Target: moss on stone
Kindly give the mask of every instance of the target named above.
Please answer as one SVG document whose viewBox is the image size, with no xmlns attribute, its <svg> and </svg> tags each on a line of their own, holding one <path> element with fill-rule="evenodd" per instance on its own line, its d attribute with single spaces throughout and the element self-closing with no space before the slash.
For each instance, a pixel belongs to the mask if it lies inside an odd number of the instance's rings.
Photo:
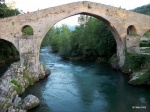
<svg viewBox="0 0 150 112">
<path fill-rule="evenodd" d="M 34 82 L 30 72 L 29 71 L 25 69 L 23 73 L 23 77 L 27 79 L 29 83 L 29 85 L 34 85 Z"/>
<path fill-rule="evenodd" d="M 13 78 L 11 81 L 12 84 L 14 84 L 13 88 L 18 94 L 22 93 L 23 89 L 24 88 L 20 85 L 22 84 L 19 84 L 16 78 Z"/>
<path fill-rule="evenodd" d="M 129 80 L 129 84 L 136 85 L 150 85 L 150 68 L 147 69 L 146 69 L 136 72 L 135 72 L 130 76 L 132 77 L 130 81 Z"/>
</svg>

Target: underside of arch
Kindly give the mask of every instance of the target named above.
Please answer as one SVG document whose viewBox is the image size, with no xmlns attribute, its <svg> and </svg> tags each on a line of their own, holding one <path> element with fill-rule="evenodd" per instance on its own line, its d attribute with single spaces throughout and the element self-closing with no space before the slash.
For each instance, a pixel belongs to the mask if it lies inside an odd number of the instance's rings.
<svg viewBox="0 0 150 112">
<path fill-rule="evenodd" d="M 2 60 L 6 58 L 7 59 L 11 58 L 15 56 L 19 56 L 19 53 L 15 46 L 10 42 L 6 40 L 2 39 L 0 39 L 0 58 L 1 56 L 0 60 L 1 58 Z"/>
</svg>

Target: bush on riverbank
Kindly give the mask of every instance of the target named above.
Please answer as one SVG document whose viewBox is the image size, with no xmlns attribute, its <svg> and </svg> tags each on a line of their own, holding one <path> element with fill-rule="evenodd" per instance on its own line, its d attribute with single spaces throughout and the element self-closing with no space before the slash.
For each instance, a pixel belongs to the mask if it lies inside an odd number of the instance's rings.
<svg viewBox="0 0 150 112">
<path fill-rule="evenodd" d="M 127 73 L 131 76 L 130 77 L 129 84 L 136 85 L 150 85 L 150 55 L 137 54 L 133 53 L 127 53 L 126 51 L 126 55 L 125 64 L 122 68 L 120 68 L 122 72 Z M 119 68 L 118 65 L 118 59 L 116 54 L 114 54 L 110 59 L 109 63 L 110 63 L 113 68 L 117 69 Z"/>
<path fill-rule="evenodd" d="M 147 68 L 149 63 L 150 63 L 150 56 L 148 55 L 141 54 L 131 53 L 126 53 L 125 66 L 125 67 L 129 69 L 133 72 L 138 71 L 144 69 L 146 69 Z"/>
<path fill-rule="evenodd" d="M 126 53 L 125 65 L 123 66 L 122 71 L 126 73 L 130 73 L 130 77 L 129 84 L 136 85 L 149 85 L 150 83 L 150 55 L 139 54 L 133 53 Z"/>
</svg>

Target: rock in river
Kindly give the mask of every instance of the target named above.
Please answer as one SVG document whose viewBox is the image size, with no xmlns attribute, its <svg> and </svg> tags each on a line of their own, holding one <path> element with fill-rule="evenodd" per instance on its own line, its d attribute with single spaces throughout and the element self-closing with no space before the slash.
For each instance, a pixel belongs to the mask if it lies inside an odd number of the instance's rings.
<svg viewBox="0 0 150 112">
<path fill-rule="evenodd" d="M 32 95 L 28 95 L 28 96 L 24 98 L 24 104 L 23 102 L 22 106 L 25 110 L 29 110 L 39 105 L 39 100 L 36 96 Z"/>
</svg>

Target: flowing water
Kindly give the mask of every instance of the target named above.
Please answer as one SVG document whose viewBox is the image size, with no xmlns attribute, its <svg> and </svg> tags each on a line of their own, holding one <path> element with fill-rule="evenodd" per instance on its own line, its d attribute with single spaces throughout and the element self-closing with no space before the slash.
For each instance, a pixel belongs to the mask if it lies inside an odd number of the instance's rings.
<svg viewBox="0 0 150 112">
<path fill-rule="evenodd" d="M 150 112 L 150 91 L 149 87 L 137 87 L 128 85 L 128 76 L 118 71 L 114 70 L 109 66 L 104 64 L 97 64 L 93 62 L 87 62 L 67 61 L 61 60 L 60 56 L 56 54 L 50 53 L 50 47 L 43 47 L 40 52 L 40 60 L 45 63 L 47 67 L 51 69 L 52 74 L 47 78 L 38 82 L 33 86 L 27 89 L 27 91 L 21 96 L 23 97 L 28 94 L 32 94 L 36 96 L 40 99 L 40 106 L 30 111 L 32 112 Z"/>
</svg>

